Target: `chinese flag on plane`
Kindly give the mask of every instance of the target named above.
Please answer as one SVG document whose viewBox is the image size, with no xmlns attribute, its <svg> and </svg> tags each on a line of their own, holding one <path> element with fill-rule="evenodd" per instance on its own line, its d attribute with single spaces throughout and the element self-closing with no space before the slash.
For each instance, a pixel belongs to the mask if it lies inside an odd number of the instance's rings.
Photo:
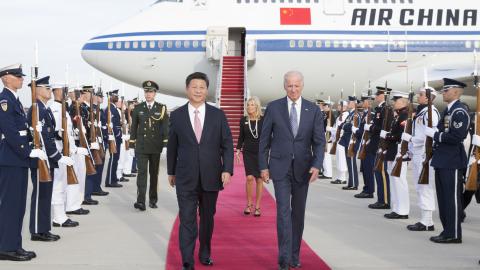
<svg viewBox="0 0 480 270">
<path fill-rule="evenodd" d="M 280 24 L 283 25 L 311 25 L 311 15 L 310 8 L 280 8 Z"/>
</svg>

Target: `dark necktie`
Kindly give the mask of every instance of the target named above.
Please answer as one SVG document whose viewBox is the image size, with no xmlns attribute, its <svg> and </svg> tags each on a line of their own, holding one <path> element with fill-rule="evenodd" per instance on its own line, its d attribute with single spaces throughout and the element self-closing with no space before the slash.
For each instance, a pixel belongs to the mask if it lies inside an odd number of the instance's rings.
<svg viewBox="0 0 480 270">
<path fill-rule="evenodd" d="M 290 117 L 290 122 L 292 130 L 292 131 L 294 138 L 297 134 L 298 130 L 298 123 L 296 107 L 296 103 L 294 101 L 291 106 Z"/>
</svg>

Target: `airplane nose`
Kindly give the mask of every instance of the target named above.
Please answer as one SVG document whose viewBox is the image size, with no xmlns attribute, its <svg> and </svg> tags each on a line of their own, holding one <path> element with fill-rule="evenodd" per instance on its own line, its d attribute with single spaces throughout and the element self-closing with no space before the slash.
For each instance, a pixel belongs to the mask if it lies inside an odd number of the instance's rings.
<svg viewBox="0 0 480 270">
<path fill-rule="evenodd" d="M 98 57 L 98 51 L 94 50 L 92 44 L 90 43 L 85 43 L 81 50 L 81 55 L 85 62 L 86 62 L 90 65 L 98 69 L 97 61 Z"/>
</svg>

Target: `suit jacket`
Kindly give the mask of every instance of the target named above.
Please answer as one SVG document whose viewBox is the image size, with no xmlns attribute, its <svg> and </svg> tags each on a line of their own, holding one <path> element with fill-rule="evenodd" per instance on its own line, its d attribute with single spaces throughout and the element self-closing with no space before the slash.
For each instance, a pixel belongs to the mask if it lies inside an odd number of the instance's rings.
<svg viewBox="0 0 480 270">
<path fill-rule="evenodd" d="M 224 188 L 221 179 L 222 172 L 228 172 L 233 176 L 233 142 L 231 132 L 227 120 L 223 111 L 205 103 L 205 119 L 203 125 L 202 136 L 198 144 L 189 116 L 187 104 L 177 109 L 171 113 L 170 118 L 169 134 L 167 146 L 167 161 L 168 175 L 176 175 L 176 187 L 178 191 L 188 191 L 195 190 L 200 184 L 204 191 L 218 191 Z"/>
<path fill-rule="evenodd" d="M 280 180 L 284 178 L 292 164 L 293 159 L 294 177 L 297 182 L 305 182 L 309 180 L 309 170 L 312 166 L 318 169 L 322 168 L 324 155 L 325 137 L 323 127 L 323 115 L 319 108 L 313 103 L 303 99 L 298 130 L 297 134 L 294 138 L 291 128 L 289 118 L 287 96 L 269 103 L 265 113 L 259 146 L 259 170 L 269 169 L 272 180 Z"/>
</svg>

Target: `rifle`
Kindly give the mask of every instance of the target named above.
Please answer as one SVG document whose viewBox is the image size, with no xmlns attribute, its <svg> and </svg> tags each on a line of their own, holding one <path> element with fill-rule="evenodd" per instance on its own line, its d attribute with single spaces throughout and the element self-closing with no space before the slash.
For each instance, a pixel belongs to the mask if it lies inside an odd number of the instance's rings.
<svg viewBox="0 0 480 270">
<path fill-rule="evenodd" d="M 401 148 L 400 153 L 396 158 L 396 162 L 393 169 L 392 170 L 391 175 L 395 177 L 400 177 L 401 171 L 402 169 L 403 157 L 407 154 L 409 142 L 402 140 L 401 143 Z M 403 132 L 408 134 L 410 135 L 412 134 L 413 116 L 413 99 L 414 93 L 412 87 L 409 96 L 408 118 Z"/>
<path fill-rule="evenodd" d="M 93 162 L 93 158 L 90 151 L 84 131 L 83 121 L 80 114 L 80 102 L 79 100 L 75 101 L 77 124 L 77 125 L 79 132 L 79 136 L 80 146 L 83 148 L 87 149 L 89 153 L 89 155 L 85 156 L 86 172 L 87 175 L 92 175 L 96 174 L 96 171 L 95 166 Z"/>
<path fill-rule="evenodd" d="M 381 171 L 383 170 L 383 166 L 385 155 L 385 153 L 387 149 L 387 143 L 386 139 L 382 138 L 380 138 L 379 144 L 379 148 L 376 155 L 374 167 L 376 171 Z M 389 131 L 391 127 L 390 128 L 388 127 L 389 123 L 390 110 L 391 110 L 390 106 L 388 104 L 388 94 L 387 81 L 385 84 L 385 91 L 386 91 L 384 96 L 385 98 L 384 117 L 382 126 L 382 130 L 387 131 Z"/>
<path fill-rule="evenodd" d="M 95 143 L 97 142 L 97 138 L 95 121 L 95 117 L 93 109 L 93 89 L 92 92 L 90 96 L 89 119 L 90 131 L 90 139 L 89 137 L 90 144 Z M 92 149 L 91 151 L 93 158 L 94 161 L 96 165 L 100 165 L 103 163 L 101 155 L 99 149 Z"/>
<path fill-rule="evenodd" d="M 332 111 L 332 106 L 330 105 L 330 108 L 328 112 L 327 127 L 331 127 Z M 325 152 L 329 151 L 328 150 L 328 143 L 331 137 L 331 132 L 329 131 L 327 131 L 325 135 L 326 137 Z M 330 95 L 328 101 L 330 103 Z"/>
<path fill-rule="evenodd" d="M 333 142 L 332 147 L 330 150 L 330 154 L 333 155 L 337 154 L 336 153 L 337 145 L 340 139 L 341 131 L 341 125 L 339 125 L 338 127 L 337 125 L 335 141 Z M 343 103 L 340 99 L 340 113 L 338 117 L 339 117 L 340 121 L 342 121 L 343 109 Z"/>
<path fill-rule="evenodd" d="M 110 96 L 111 95 L 107 94 L 108 99 L 107 112 L 107 128 L 108 136 L 114 136 L 112 127 L 111 126 L 111 109 Z M 108 140 L 109 146 L 109 150 L 110 154 L 117 154 L 116 145 L 115 139 L 112 140 Z"/>
<path fill-rule="evenodd" d="M 96 123 L 95 128 L 96 130 L 97 140 L 99 143 L 100 147 L 99 152 L 100 152 L 100 156 L 102 159 L 102 161 L 105 157 L 105 147 L 103 141 L 103 132 L 101 128 L 101 123 L 100 104 L 101 106 L 100 102 L 97 101 L 96 116 Z"/>
<path fill-rule="evenodd" d="M 40 133 L 36 129 L 36 127 L 39 122 L 38 106 L 36 98 L 36 81 L 38 74 L 38 68 L 39 67 L 35 66 L 32 71 L 31 92 L 32 97 L 31 126 L 33 130 L 33 145 L 34 149 L 39 149 L 43 151 L 41 142 L 42 138 Z M 38 159 L 37 163 L 38 165 L 38 182 L 51 182 L 52 178 L 50 172 L 49 166 L 46 160 Z"/>
<path fill-rule="evenodd" d="M 366 151 L 367 145 L 370 139 L 370 131 L 365 129 L 362 137 L 362 141 L 358 154 L 358 159 L 363 160 L 366 158 L 367 151 L 366 153 Z M 366 124 L 369 124 L 371 121 L 371 103 L 368 109 L 367 114 L 365 121 Z M 371 90 L 370 81 L 368 91 L 367 93 L 370 98 L 371 95 Z"/>
<path fill-rule="evenodd" d="M 478 162 L 480 159 L 480 148 L 474 145 L 474 162 L 470 165 L 469 170 L 469 174 L 465 185 L 465 189 L 469 191 L 476 191 L 478 188 Z M 475 135 L 480 135 L 480 116 L 479 118 L 480 112 L 480 88 L 478 74 L 476 64 L 476 51 L 474 55 L 475 57 L 475 62 L 474 81 L 474 85 L 476 89 L 477 93 L 477 105 L 475 123 Z"/>
<path fill-rule="evenodd" d="M 354 132 L 352 132 L 351 137 L 350 139 L 347 153 L 347 157 L 353 158 L 355 156 L 355 152 L 356 136 Z M 353 118 L 353 126 L 357 128 L 359 124 L 358 107 L 356 102 L 355 105 L 355 106 Z M 356 88 L 355 83 L 354 81 L 354 96 L 356 95 L 355 92 Z"/>
<path fill-rule="evenodd" d="M 62 108 L 62 131 L 63 151 L 63 155 L 66 156 L 70 156 L 70 145 L 68 129 L 67 109 L 65 108 L 67 107 L 66 100 L 66 96 L 68 92 L 68 87 L 66 86 L 63 91 Z M 67 176 L 67 184 L 69 185 L 78 184 L 78 180 L 75 172 L 73 166 L 66 166 Z"/>
<path fill-rule="evenodd" d="M 125 116 L 125 108 L 124 97 L 122 94 L 121 99 L 121 115 L 122 131 L 122 135 L 126 135 L 127 133 L 127 128 Z M 129 150 L 129 143 L 126 139 L 124 143 L 125 146 L 125 150 Z"/>
</svg>

